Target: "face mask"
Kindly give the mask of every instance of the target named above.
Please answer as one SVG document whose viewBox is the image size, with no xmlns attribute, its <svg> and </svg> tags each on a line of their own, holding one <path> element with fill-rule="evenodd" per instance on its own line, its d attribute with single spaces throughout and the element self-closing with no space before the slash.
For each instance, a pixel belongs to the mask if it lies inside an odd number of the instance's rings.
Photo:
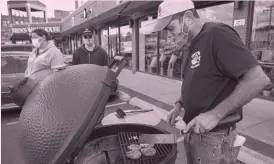
<svg viewBox="0 0 274 164">
<path fill-rule="evenodd" d="M 42 43 L 40 43 L 38 38 L 34 39 L 32 39 L 32 43 L 35 48 L 39 48 L 41 44 Z"/>
</svg>

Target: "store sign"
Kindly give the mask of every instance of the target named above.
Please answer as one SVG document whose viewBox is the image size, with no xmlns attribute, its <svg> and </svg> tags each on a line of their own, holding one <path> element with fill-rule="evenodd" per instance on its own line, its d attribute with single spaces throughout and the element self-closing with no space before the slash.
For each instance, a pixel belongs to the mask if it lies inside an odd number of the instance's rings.
<svg viewBox="0 0 274 164">
<path fill-rule="evenodd" d="M 245 24 L 245 19 L 240 19 L 238 20 L 234 20 L 234 27 L 240 26 L 244 26 Z"/>
<path fill-rule="evenodd" d="M 32 27 L 16 28 L 12 28 L 12 33 L 30 33 L 35 30 L 38 29 L 43 29 L 49 33 L 60 33 L 61 31 L 61 30 L 60 26 L 53 26 L 49 27 Z"/>
<path fill-rule="evenodd" d="M 91 14 L 92 16 L 92 9 L 90 9 L 84 8 L 83 13 L 82 15 L 81 13 L 81 18 L 87 19 L 85 18 L 88 18 Z"/>
</svg>

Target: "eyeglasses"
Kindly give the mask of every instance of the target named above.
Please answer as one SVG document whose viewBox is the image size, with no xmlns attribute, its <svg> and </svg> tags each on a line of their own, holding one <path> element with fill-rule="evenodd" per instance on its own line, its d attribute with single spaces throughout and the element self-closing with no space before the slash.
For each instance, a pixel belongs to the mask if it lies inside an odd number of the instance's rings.
<svg viewBox="0 0 274 164">
<path fill-rule="evenodd" d="M 83 35 L 84 39 L 91 39 L 92 37 L 92 35 L 84 35 L 84 37 Z"/>
</svg>

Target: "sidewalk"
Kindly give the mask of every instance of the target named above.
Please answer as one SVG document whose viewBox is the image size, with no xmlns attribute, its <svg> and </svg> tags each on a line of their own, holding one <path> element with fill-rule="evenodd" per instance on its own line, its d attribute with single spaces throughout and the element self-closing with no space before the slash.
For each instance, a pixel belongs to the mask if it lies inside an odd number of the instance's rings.
<svg viewBox="0 0 274 164">
<path fill-rule="evenodd" d="M 244 107 L 244 118 L 237 126 L 240 134 L 246 137 L 247 140 L 245 144 L 248 148 L 257 153 L 258 152 L 270 158 L 274 159 L 273 149 L 274 147 L 274 102 L 260 99 L 256 98 Z M 181 81 L 175 80 L 153 75 L 138 72 L 134 74 L 129 70 L 124 69 L 119 76 L 120 85 L 135 91 L 143 94 L 147 96 L 163 102 L 173 107 L 175 100 L 179 97 L 181 86 Z"/>
</svg>

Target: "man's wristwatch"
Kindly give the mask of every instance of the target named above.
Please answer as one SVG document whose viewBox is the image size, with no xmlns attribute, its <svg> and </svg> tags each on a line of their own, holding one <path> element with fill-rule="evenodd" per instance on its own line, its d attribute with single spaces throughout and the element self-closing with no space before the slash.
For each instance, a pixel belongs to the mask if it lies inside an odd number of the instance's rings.
<svg viewBox="0 0 274 164">
<path fill-rule="evenodd" d="M 177 103 L 181 105 L 182 109 L 183 107 L 183 102 L 179 100 L 178 99 L 175 103 L 176 106 Z"/>
</svg>

